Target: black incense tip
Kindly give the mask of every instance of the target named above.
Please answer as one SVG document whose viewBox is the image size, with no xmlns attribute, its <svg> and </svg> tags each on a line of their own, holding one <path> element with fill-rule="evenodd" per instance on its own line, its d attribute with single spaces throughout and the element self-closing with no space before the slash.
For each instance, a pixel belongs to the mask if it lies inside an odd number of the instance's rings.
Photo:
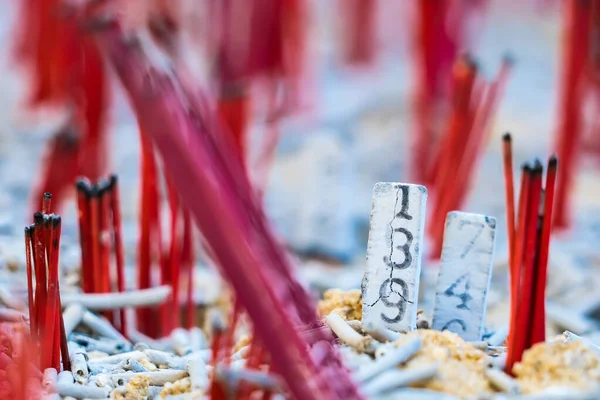
<svg viewBox="0 0 600 400">
<path fill-rule="evenodd" d="M 535 159 L 532 171 L 535 174 L 542 174 L 543 172 L 543 165 L 539 159 Z"/>
<path fill-rule="evenodd" d="M 46 199 L 50 199 L 52 198 L 52 194 L 48 192 L 45 192 L 43 195 L 44 198 Z"/>
<path fill-rule="evenodd" d="M 507 132 L 502 136 L 502 140 L 505 142 L 511 142 L 512 140 L 511 134 L 508 132 Z"/>
<path fill-rule="evenodd" d="M 99 189 L 98 185 L 94 185 L 90 186 L 87 192 L 88 196 L 92 198 L 99 196 Z"/>
<path fill-rule="evenodd" d="M 118 176 L 116 174 L 112 174 L 109 178 L 110 186 L 113 187 L 117 185 L 118 181 Z"/>
<path fill-rule="evenodd" d="M 549 170 L 551 168 L 556 168 L 558 164 L 558 159 L 556 155 L 552 155 L 549 159 L 548 166 Z"/>
<path fill-rule="evenodd" d="M 50 218 L 53 226 L 56 227 L 60 225 L 61 223 L 61 217 L 56 215 L 51 215 Z"/>
<path fill-rule="evenodd" d="M 90 185 L 88 180 L 84 178 L 80 179 L 78 179 L 76 183 L 76 189 L 81 191 L 85 193 L 88 193 L 90 189 Z"/>
<path fill-rule="evenodd" d="M 112 187 L 111 182 L 110 180 L 103 179 L 96 185 L 97 193 L 98 196 L 102 196 L 108 192 L 111 188 Z"/>
<path fill-rule="evenodd" d="M 530 173 L 532 169 L 531 165 L 527 162 L 525 162 L 521 167 L 523 173 Z"/>
<path fill-rule="evenodd" d="M 35 225 L 42 224 L 44 221 L 44 215 L 43 213 L 38 211 L 39 212 L 34 213 L 34 221 Z"/>
</svg>

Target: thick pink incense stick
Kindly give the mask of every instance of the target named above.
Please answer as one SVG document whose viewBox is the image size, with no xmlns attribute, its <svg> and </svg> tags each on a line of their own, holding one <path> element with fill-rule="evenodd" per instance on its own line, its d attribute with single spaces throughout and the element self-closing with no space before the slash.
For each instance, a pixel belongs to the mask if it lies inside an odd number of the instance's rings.
<svg viewBox="0 0 600 400">
<path fill-rule="evenodd" d="M 182 202 L 203 232 L 206 243 L 223 274 L 235 290 L 236 297 L 247 311 L 261 340 L 269 350 L 275 369 L 285 379 L 292 396 L 303 399 L 344 399 L 361 397 L 345 370 L 335 363 L 327 367 L 335 372 L 337 380 L 326 380 L 322 378 L 325 367 L 318 367 L 308 353 L 306 344 L 294 327 L 294 320 L 308 319 L 309 309 L 316 320 L 315 308 L 308 300 L 308 296 L 291 277 L 291 267 L 285 254 L 267 227 L 266 219 L 244 172 L 243 166 L 237 158 L 227 156 L 234 153 L 232 145 L 224 135 L 219 135 L 218 126 L 208 105 L 182 91 L 179 82 L 172 72 L 161 72 L 154 68 L 140 47 L 134 44 L 127 44 L 119 28 L 113 25 L 106 29 L 98 39 L 129 95 L 147 137 L 151 138 L 164 162 L 167 173 L 179 191 Z"/>
</svg>

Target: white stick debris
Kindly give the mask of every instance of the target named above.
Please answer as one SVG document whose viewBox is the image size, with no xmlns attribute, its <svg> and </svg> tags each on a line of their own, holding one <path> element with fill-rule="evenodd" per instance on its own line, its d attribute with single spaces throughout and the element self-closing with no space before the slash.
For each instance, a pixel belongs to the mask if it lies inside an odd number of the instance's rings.
<svg viewBox="0 0 600 400">
<path fill-rule="evenodd" d="M 129 341 L 114 328 L 110 322 L 105 319 L 98 316 L 89 311 L 85 311 L 82 322 L 90 328 L 96 333 L 101 336 L 113 339 L 120 340 L 124 342 L 129 343 Z"/>
<path fill-rule="evenodd" d="M 519 383 L 513 378 L 504 372 L 498 369 L 494 368 L 486 368 L 485 371 L 486 376 L 492 386 L 499 390 L 513 395 L 517 394 L 521 392 L 521 388 Z"/>
<path fill-rule="evenodd" d="M 447 214 L 444 236 L 444 244 L 441 257 L 441 262 L 436 289 L 435 305 L 432 324 L 432 328 L 438 330 L 448 330 L 457 334 L 467 341 L 477 341 L 481 340 L 484 328 L 487 298 L 492 274 L 496 220 L 489 216 L 454 211 Z"/>
<path fill-rule="evenodd" d="M 112 381 L 115 386 L 121 386 L 126 385 L 129 380 L 138 376 L 146 376 L 150 378 L 149 385 L 154 386 L 163 386 L 167 383 L 182 379 L 188 376 L 187 372 L 183 370 L 170 370 L 166 369 L 152 372 L 136 373 L 129 372 L 117 374 L 112 374 L 111 377 Z"/>
<path fill-rule="evenodd" d="M 69 341 L 69 349 L 71 365 L 71 371 L 76 382 L 80 384 L 87 384 L 88 380 L 89 372 L 88 363 L 87 361 L 88 357 L 85 350 L 80 347 L 75 343 Z"/>
<path fill-rule="evenodd" d="M 399 347 L 393 350 L 388 352 L 383 356 L 372 363 L 367 365 L 359 370 L 354 376 L 357 383 L 363 383 L 378 375 L 386 370 L 396 367 L 397 365 L 405 362 L 420 350 L 422 345 L 422 341 L 420 337 L 413 337 Z"/>
<path fill-rule="evenodd" d="M 63 315 L 64 325 L 67 338 L 81 322 L 85 313 L 86 309 L 80 304 L 75 303 L 69 306 L 64 310 Z"/>
<path fill-rule="evenodd" d="M 367 264 L 363 284 L 363 314 L 362 321 L 364 325 L 383 323 L 385 327 L 397 332 L 413 330 L 416 326 L 417 305 L 426 204 L 427 192 L 424 186 L 398 183 L 376 183 L 373 192 L 373 202 L 367 250 Z"/>
<path fill-rule="evenodd" d="M 380 321 L 378 326 L 373 323 L 370 323 L 364 326 L 367 333 L 376 340 L 383 343 L 389 342 L 397 340 L 400 336 L 400 334 L 383 327 L 381 321 Z"/>
<path fill-rule="evenodd" d="M 370 398 L 378 398 L 384 393 L 396 388 L 407 386 L 411 384 L 427 380 L 432 378 L 437 374 L 438 366 L 434 364 L 403 370 L 396 369 L 385 372 L 367 383 L 363 388 L 363 393 Z"/>
<path fill-rule="evenodd" d="M 91 364 L 117 364 L 124 360 L 131 359 L 138 360 L 148 359 L 148 356 L 144 352 L 138 351 L 132 351 L 130 352 L 122 353 L 114 355 L 109 356 L 90 359 L 89 362 Z"/>
<path fill-rule="evenodd" d="M 373 339 L 361 335 L 354 330 L 341 316 L 332 313 L 326 317 L 325 322 L 338 337 L 345 343 L 361 352 L 373 354 L 375 349 L 374 346 Z"/>
<path fill-rule="evenodd" d="M 147 289 L 134 290 L 126 292 L 120 292 L 89 294 L 77 293 L 65 294 L 61 296 L 62 305 L 67 306 L 73 304 L 79 304 L 90 310 L 114 310 L 129 307 L 141 307 L 158 305 L 164 302 L 171 293 L 171 287 L 166 285 L 156 287 Z"/>
<path fill-rule="evenodd" d="M 207 369 L 204 361 L 201 356 L 197 354 L 189 358 L 185 369 L 188 373 L 190 377 L 191 384 L 192 390 L 200 390 L 204 391 L 208 388 L 209 382 Z"/>
<path fill-rule="evenodd" d="M 499 346 L 503 345 L 508 335 L 509 329 L 508 325 L 505 325 L 500 328 L 494 332 L 494 333 L 490 338 L 489 336 L 488 342 L 490 346 Z"/>
<path fill-rule="evenodd" d="M 69 396 L 73 397 L 77 399 L 102 399 L 107 398 L 110 392 L 110 388 L 105 387 L 83 386 L 85 385 L 74 384 L 58 383 L 57 386 L 57 390 L 60 395 L 64 397 Z"/>
</svg>

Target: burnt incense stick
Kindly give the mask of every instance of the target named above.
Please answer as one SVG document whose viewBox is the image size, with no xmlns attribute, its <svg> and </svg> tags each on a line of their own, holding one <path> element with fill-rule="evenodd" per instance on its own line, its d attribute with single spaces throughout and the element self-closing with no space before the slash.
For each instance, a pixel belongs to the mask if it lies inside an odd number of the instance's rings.
<svg viewBox="0 0 600 400">
<path fill-rule="evenodd" d="M 542 212 L 538 254 L 537 259 L 536 274 L 533 304 L 533 316 L 531 345 L 536 343 L 545 341 L 546 326 L 545 323 L 545 293 L 550 240 L 554 200 L 555 186 L 558 162 L 557 157 L 553 156 L 549 160 L 544 191 L 543 206 L 540 211 Z"/>
<path fill-rule="evenodd" d="M 506 214 L 507 222 L 508 249 L 509 257 L 509 266 L 513 266 L 515 233 L 515 219 L 514 196 L 513 162 L 512 149 L 512 141 L 510 133 L 506 133 L 503 137 L 503 166 L 505 186 L 505 196 L 507 215 Z"/>
<path fill-rule="evenodd" d="M 126 288 L 125 281 L 125 257 L 123 244 L 122 227 L 120 205 L 120 193 L 117 175 L 112 175 L 110 178 L 110 185 L 111 189 L 110 194 L 110 206 L 112 218 L 112 226 L 114 238 L 114 244 L 117 275 L 117 288 L 119 292 L 125 292 Z M 127 314 L 125 309 L 120 309 L 120 331 L 126 338 L 128 335 L 127 331 L 128 327 L 128 323 Z"/>
<path fill-rule="evenodd" d="M 97 186 L 92 186 L 90 192 L 89 208 L 90 212 L 89 214 L 90 222 L 90 249 L 91 255 L 90 259 L 93 278 L 92 289 L 94 293 L 98 293 L 102 291 L 103 273 L 101 266 L 101 255 L 99 234 L 100 228 L 100 200 Z"/>
<path fill-rule="evenodd" d="M 76 184 L 79 229 L 79 233 L 81 252 L 81 285 L 83 292 L 88 293 L 93 292 L 93 264 L 91 250 L 91 229 L 90 206 L 91 190 L 89 182 L 85 179 L 79 179 Z"/>
<path fill-rule="evenodd" d="M 34 226 L 25 227 L 24 231 L 26 255 L 26 270 L 27 276 L 28 298 L 28 307 L 30 322 L 30 331 L 33 336 L 37 333 L 37 321 L 35 313 L 34 294 L 33 283 L 32 258 L 33 232 Z"/>
</svg>

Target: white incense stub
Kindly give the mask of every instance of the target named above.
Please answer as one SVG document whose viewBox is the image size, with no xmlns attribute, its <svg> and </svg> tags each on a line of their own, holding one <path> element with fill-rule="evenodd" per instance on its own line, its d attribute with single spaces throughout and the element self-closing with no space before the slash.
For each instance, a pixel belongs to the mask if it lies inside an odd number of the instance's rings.
<svg viewBox="0 0 600 400">
<path fill-rule="evenodd" d="M 479 341 L 482 337 L 485 319 L 487 296 L 490 284 L 493 266 L 494 246 L 496 222 L 494 218 L 483 215 L 453 211 L 448 213 L 445 226 L 444 238 L 440 269 L 437 282 L 435 304 L 432 324 L 432 328 L 438 330 L 449 330 L 459 335 L 466 341 Z"/>
<path fill-rule="evenodd" d="M 376 183 L 373 192 L 373 201 L 367 250 L 367 262 L 365 275 L 363 281 L 363 324 L 375 326 L 382 325 L 389 329 L 398 332 L 415 329 L 421 259 L 427 192 L 425 187 L 418 185 L 398 183 Z"/>
</svg>

